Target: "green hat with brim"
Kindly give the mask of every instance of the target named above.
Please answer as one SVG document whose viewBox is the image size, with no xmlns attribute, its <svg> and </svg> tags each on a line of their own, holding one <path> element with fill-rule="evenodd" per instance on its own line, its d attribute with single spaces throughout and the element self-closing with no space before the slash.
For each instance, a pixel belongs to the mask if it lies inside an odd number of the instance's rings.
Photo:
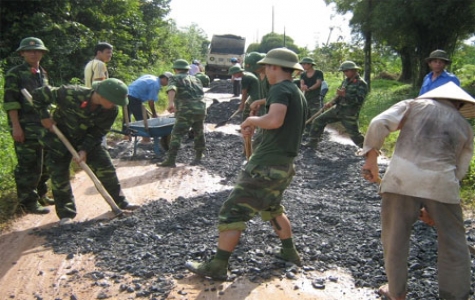
<svg viewBox="0 0 475 300">
<path fill-rule="evenodd" d="M 242 72 L 245 70 L 238 66 L 231 66 L 233 67 L 229 68 L 228 73 L 228 75 L 232 75 L 237 73 Z"/>
<path fill-rule="evenodd" d="M 286 48 L 275 48 L 277 49 L 270 50 L 265 57 L 265 58 L 259 61 L 258 64 L 263 65 L 263 64 L 270 65 L 274 65 L 292 69 L 297 70 L 303 71 L 302 67 L 299 63 L 298 57 L 296 53 Z"/>
<path fill-rule="evenodd" d="M 127 98 L 128 91 L 127 86 L 120 80 L 114 78 L 110 78 L 102 81 L 97 81 L 93 82 L 92 86 L 95 92 L 109 101 L 119 106 L 124 106 L 128 104 L 128 96 Z"/>
<path fill-rule="evenodd" d="M 340 66 L 338 70 L 339 71 L 354 70 L 358 70 L 362 69 L 358 66 L 352 61 L 344 61 Z"/>
<path fill-rule="evenodd" d="M 307 57 L 303 58 L 300 62 L 300 64 L 307 64 L 316 65 L 316 64 L 313 59 L 309 57 Z"/>
<path fill-rule="evenodd" d="M 16 51 L 18 52 L 20 51 L 35 50 L 39 50 L 47 52 L 49 51 L 44 45 L 43 41 L 40 39 L 33 37 L 29 37 L 23 39 L 20 44 Z"/>
<path fill-rule="evenodd" d="M 182 59 L 176 59 L 173 64 L 172 69 L 185 70 L 189 70 L 190 68 L 189 64 L 186 60 Z"/>
<path fill-rule="evenodd" d="M 435 59 L 439 59 L 444 61 L 448 64 L 452 63 L 451 62 L 451 61 L 448 57 L 447 53 L 443 50 L 434 50 L 436 51 L 431 52 L 430 56 L 425 59 L 426 62 L 428 63 L 433 60 Z"/>
<path fill-rule="evenodd" d="M 254 52 L 249 52 L 251 53 L 247 54 L 244 60 L 244 67 L 245 71 L 253 72 L 257 72 L 256 71 L 263 66 L 256 64 L 265 57 L 265 54 L 264 53 Z"/>
</svg>

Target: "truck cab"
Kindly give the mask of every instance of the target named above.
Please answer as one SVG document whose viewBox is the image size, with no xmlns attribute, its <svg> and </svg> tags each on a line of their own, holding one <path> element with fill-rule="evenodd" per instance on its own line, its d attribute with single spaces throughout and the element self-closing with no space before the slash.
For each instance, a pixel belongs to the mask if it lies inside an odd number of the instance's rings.
<svg viewBox="0 0 475 300">
<path fill-rule="evenodd" d="M 244 59 L 245 45 L 245 38 L 230 34 L 226 34 L 224 35 L 213 35 L 208 51 L 205 69 L 205 73 L 209 76 L 211 81 L 217 78 L 224 79 L 232 78 L 228 73 L 228 69 L 232 66 L 231 59 L 234 57 L 238 59 L 242 63 Z"/>
</svg>

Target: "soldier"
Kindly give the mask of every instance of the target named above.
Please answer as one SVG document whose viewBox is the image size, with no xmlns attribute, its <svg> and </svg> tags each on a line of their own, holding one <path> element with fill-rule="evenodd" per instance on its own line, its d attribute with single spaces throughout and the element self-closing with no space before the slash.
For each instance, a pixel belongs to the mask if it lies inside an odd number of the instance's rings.
<svg viewBox="0 0 475 300">
<path fill-rule="evenodd" d="M 232 75 L 231 80 L 233 84 L 233 95 L 234 97 L 238 97 L 241 93 L 241 78 L 237 78 L 233 76 Z M 241 66 L 238 59 L 234 57 L 230 59 L 230 61 L 232 65 L 232 67 L 241 67 Z"/>
<path fill-rule="evenodd" d="M 194 133 L 194 140 L 195 158 L 191 164 L 196 165 L 200 163 L 205 149 L 204 125 L 204 121 L 206 114 L 206 104 L 204 100 L 204 96 L 203 87 L 200 80 L 194 76 L 187 74 L 190 67 L 187 60 L 179 59 L 174 62 L 172 67 L 175 73 L 169 80 L 167 91 L 169 105 L 167 109 L 170 113 L 175 113 L 176 120 L 171 134 L 171 138 L 166 160 L 158 165 L 164 167 L 176 167 L 175 161 L 183 137 L 188 134 L 190 126 Z"/>
<path fill-rule="evenodd" d="M 460 86 L 460 82 L 458 78 L 453 74 L 446 71 L 445 68 L 446 66 L 451 64 L 451 61 L 448 57 L 447 53 L 443 50 L 436 50 L 431 53 L 429 57 L 425 59 L 429 66 L 432 71 L 424 77 L 421 89 L 419 95 L 423 94 L 450 81 L 451 81 Z"/>
<path fill-rule="evenodd" d="M 307 113 L 306 101 L 303 95 L 291 80 L 292 70 L 302 68 L 298 62 L 298 56 L 293 52 L 285 48 L 278 48 L 270 51 L 259 64 L 265 65 L 267 77 L 271 86 L 266 103 L 267 113 L 263 116 L 252 116 L 246 119 L 241 125 L 241 131 L 245 137 L 250 137 L 257 127 L 264 129 L 262 142 L 241 173 L 235 187 L 219 211 L 219 235 L 216 255 L 211 261 L 202 263 L 189 261 L 184 266 L 192 272 L 218 280 L 226 280 L 228 261 L 234 249 L 238 245 L 241 234 L 246 227 L 246 222 L 252 219 L 255 215 L 260 213 L 263 220 L 270 221 L 282 244 L 281 251 L 276 254 L 283 260 L 299 265 L 302 264 L 300 258 L 293 241 L 290 221 L 284 212 L 284 208 L 281 203 L 284 191 L 290 183 L 295 173 L 293 162 L 298 153 Z"/>
<path fill-rule="evenodd" d="M 360 133 L 358 125 L 359 121 L 359 114 L 365 99 L 367 92 L 367 84 L 360 76 L 358 72 L 360 69 L 353 61 L 345 61 L 340 66 L 339 71 L 342 71 L 346 77 L 341 86 L 337 91 L 337 97 L 324 105 L 324 110 L 334 106 L 334 108 L 327 111 L 315 119 L 312 123 L 309 135 L 310 139 L 307 145 L 316 149 L 321 139 L 322 135 L 327 124 L 339 122 L 343 125 L 353 142 L 360 148 L 363 146 L 364 136 Z"/>
<path fill-rule="evenodd" d="M 111 78 L 93 83 L 93 89 L 79 86 L 45 87 L 37 89 L 32 93 L 34 105 L 38 112 L 44 127 L 51 131 L 44 131 L 40 141 L 49 149 L 46 159 L 51 177 L 53 193 L 55 198 L 56 212 L 60 220 L 60 225 L 70 224 L 76 215 L 76 208 L 69 178 L 69 168 L 72 156 L 60 139 L 51 130 L 54 123 L 79 153 L 79 162 L 84 161 L 96 175 L 107 191 L 120 208 L 130 210 L 138 208 L 138 206 L 128 202 L 122 191 L 114 166 L 106 149 L 101 146 L 101 140 L 110 128 L 118 114 L 117 105 L 123 106 L 127 104 L 127 86 L 120 80 Z M 52 117 L 48 109 L 52 104 L 56 105 Z"/>
<path fill-rule="evenodd" d="M 321 107 L 320 101 L 320 97 L 321 85 L 324 78 L 323 72 L 321 70 L 317 70 L 313 67 L 316 65 L 313 59 L 309 57 L 304 57 L 300 62 L 300 63 L 305 71 L 300 75 L 300 90 L 304 93 L 307 103 L 309 110 L 309 117 L 316 113 Z"/>
<path fill-rule="evenodd" d="M 196 73 L 195 76 L 196 77 L 201 81 L 203 87 L 209 87 L 210 85 L 210 80 L 209 76 L 208 76 L 204 73 L 200 71 L 201 72 Z"/>
<path fill-rule="evenodd" d="M 234 66 L 229 69 L 228 74 L 233 76 L 233 78 L 241 78 L 241 88 L 242 86 L 241 95 L 241 101 L 239 106 L 239 110 L 243 111 L 242 118 L 243 121 L 249 116 L 250 112 L 250 104 L 254 101 L 258 99 L 259 95 L 259 83 L 258 79 L 254 74 L 249 72 L 245 72 L 240 66 Z"/>
<path fill-rule="evenodd" d="M 17 165 L 14 172 L 17 191 L 18 203 L 27 213 L 44 214 L 48 213 L 49 209 L 41 205 L 51 205 L 55 202 L 46 196 L 47 190 L 46 182 L 49 178 L 44 163 L 45 152 L 38 139 L 41 131 L 46 131 L 41 125 L 40 119 L 33 107 L 23 96 L 20 91 L 24 88 L 31 92 L 36 88 L 48 85 L 47 72 L 39 65 L 43 55 L 49 51 L 40 39 L 33 37 L 29 37 L 22 40 L 17 50 L 24 59 L 24 63 L 9 70 L 5 76 L 3 109 L 7 112 L 11 132 L 14 143 L 14 148 L 17 159 Z"/>
<path fill-rule="evenodd" d="M 259 87 L 258 100 L 255 100 L 249 105 L 250 115 L 255 116 L 261 116 L 266 113 L 265 108 L 265 103 L 270 87 L 269 83 L 265 74 L 265 67 L 257 63 L 264 58 L 266 54 L 255 52 L 251 52 L 246 55 L 244 63 L 246 72 L 252 72 L 258 79 L 259 83 Z M 258 128 L 253 136 L 252 149 L 256 149 L 262 140 L 262 129 Z"/>
</svg>

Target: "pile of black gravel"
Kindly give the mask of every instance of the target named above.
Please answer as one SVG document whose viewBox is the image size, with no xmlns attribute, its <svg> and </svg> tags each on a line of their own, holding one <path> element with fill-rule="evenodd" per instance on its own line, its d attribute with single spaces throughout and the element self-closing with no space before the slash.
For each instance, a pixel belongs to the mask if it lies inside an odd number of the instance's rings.
<svg viewBox="0 0 475 300">
<path fill-rule="evenodd" d="M 326 135 L 317 152 L 304 146 L 295 162 L 297 173 L 292 183 L 285 193 L 284 204 L 292 224 L 296 246 L 303 259 L 304 267 L 298 268 L 275 259 L 272 254 L 280 248 L 280 242 L 269 224 L 255 218 L 248 223 L 248 227 L 230 261 L 230 281 L 243 276 L 255 282 L 261 282 L 274 277 L 291 280 L 298 274 L 306 274 L 313 270 L 323 271 L 336 268 L 348 269 L 354 278 L 356 287 L 367 287 L 376 289 L 386 281 L 380 239 L 380 198 L 377 193 L 377 187 L 366 182 L 360 177 L 360 170 L 363 160 L 355 155 L 356 147 L 331 142 Z M 158 199 L 134 212 L 133 216 L 104 222 L 90 222 L 75 224 L 69 227 L 57 227 L 37 232 L 46 238 L 48 246 L 53 248 L 56 253 L 68 254 L 71 258 L 77 253 L 93 253 L 99 270 L 74 280 L 91 280 L 96 284 L 105 278 L 120 284 L 122 292 L 138 298 L 165 299 L 172 288 L 175 280 L 182 278 L 189 272 L 184 269 L 184 262 L 190 259 L 203 260 L 210 258 L 216 249 L 217 235 L 217 212 L 229 193 L 228 191 L 208 194 L 205 190 L 199 197 L 177 199 L 171 203 L 164 199 Z M 438 299 L 436 266 L 437 256 L 436 233 L 434 229 L 418 221 L 414 226 L 409 262 L 408 299 Z M 217 132 L 209 132 L 206 137 L 208 150 L 202 166 L 210 173 L 223 178 L 221 184 L 232 187 L 243 164 L 241 137 Z M 192 140 L 184 142 L 177 158 L 178 162 L 188 164 L 194 156 Z M 315 279 L 315 288 L 323 288 L 327 278 Z M 475 239 L 475 231 L 468 230 L 468 240 L 473 243 Z M 106 298 L 110 296 L 105 288 L 98 298 Z M 124 275 L 135 276 L 134 282 L 126 281 Z M 466 220 L 467 227 L 471 227 L 473 220 Z M 78 270 L 71 270 L 71 276 L 78 275 Z"/>
</svg>

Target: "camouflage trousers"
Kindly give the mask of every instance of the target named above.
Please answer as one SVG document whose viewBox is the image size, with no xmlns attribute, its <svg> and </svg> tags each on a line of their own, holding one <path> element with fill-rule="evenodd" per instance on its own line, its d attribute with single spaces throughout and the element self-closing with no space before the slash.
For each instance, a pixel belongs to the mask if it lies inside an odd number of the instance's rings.
<svg viewBox="0 0 475 300">
<path fill-rule="evenodd" d="M 172 130 L 168 153 L 169 157 L 176 157 L 182 141 L 183 137 L 187 136 L 189 131 L 190 127 L 194 130 L 194 148 L 196 152 L 201 152 L 201 153 L 205 150 L 205 146 L 204 124 L 205 114 L 196 114 L 176 113 L 175 116 L 176 120 L 174 126 Z"/>
<path fill-rule="evenodd" d="M 261 166 L 250 163 L 248 163 L 242 171 L 234 188 L 227 200 L 223 204 L 219 213 L 219 223 L 218 227 L 219 231 L 236 230 L 243 230 L 247 227 L 245 223 L 254 217 L 257 213 L 261 213 L 261 218 L 265 221 L 269 221 L 278 216 L 284 214 L 284 208 L 281 203 L 284 190 L 288 187 L 295 173 L 293 164 L 289 164 L 272 166 Z"/>
<path fill-rule="evenodd" d="M 336 108 L 327 111 L 318 117 L 312 122 L 310 130 L 310 141 L 320 141 L 324 131 L 324 128 L 329 124 L 339 122 L 343 125 L 346 131 L 352 140 L 357 146 L 361 148 L 363 147 L 364 137 L 359 130 L 359 115 L 349 115 L 340 113 Z"/>
<path fill-rule="evenodd" d="M 47 146 L 49 150 L 46 156 L 46 162 L 51 178 L 53 195 L 55 200 L 56 213 L 59 218 L 73 218 L 77 215 L 75 201 L 70 182 L 70 166 L 72 159 L 72 155 L 58 138 L 51 133 L 48 133 Z M 86 163 L 97 177 L 109 194 L 120 208 L 128 202 L 122 192 L 115 168 L 107 151 L 101 144 L 97 144 L 87 155 Z M 74 141 L 70 140 L 74 148 L 78 148 Z M 45 139 L 41 141 L 44 143 Z"/>
<path fill-rule="evenodd" d="M 38 130 L 42 130 L 41 124 L 36 126 L 27 126 L 24 128 L 25 140 L 23 143 L 14 142 L 14 148 L 16 155 L 18 161 L 14 171 L 15 183 L 16 181 L 17 195 L 19 204 L 26 207 L 35 205 L 38 200 L 47 193 L 47 186 L 46 182 L 50 178 L 45 166 L 45 156 L 46 150 L 43 148 L 38 139 L 39 135 Z"/>
</svg>

